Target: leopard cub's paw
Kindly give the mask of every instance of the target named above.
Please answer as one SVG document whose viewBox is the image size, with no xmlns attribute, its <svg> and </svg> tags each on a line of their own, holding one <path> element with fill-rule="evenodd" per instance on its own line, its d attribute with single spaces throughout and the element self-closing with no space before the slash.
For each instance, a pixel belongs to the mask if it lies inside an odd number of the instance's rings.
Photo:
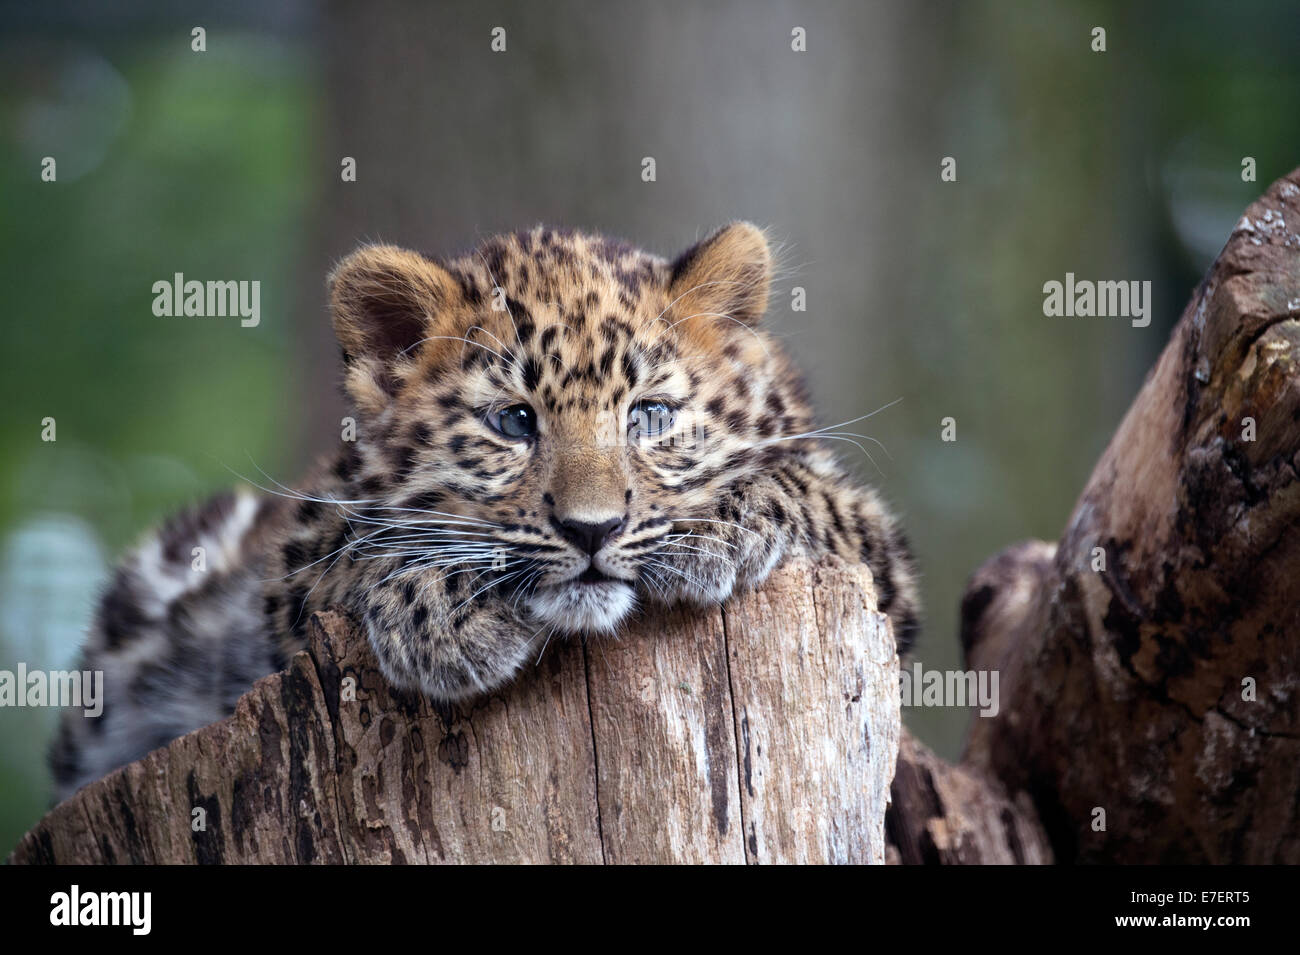
<svg viewBox="0 0 1300 955">
<path fill-rule="evenodd" d="M 760 585 L 779 561 L 781 551 L 765 540 L 761 549 L 732 530 L 721 530 L 706 524 L 678 526 L 647 563 L 648 596 L 666 603 L 683 602 L 696 605 L 714 605 L 724 601 L 736 592 Z"/>
<path fill-rule="evenodd" d="M 456 701 L 490 692 L 510 681 L 526 663 L 537 655 L 538 635 L 504 605 L 478 607 L 473 614 L 446 616 L 431 613 L 423 605 L 411 610 L 394 603 L 392 594 L 379 587 L 363 598 L 363 618 L 368 639 L 386 679 L 398 688 L 418 691 L 437 701 Z"/>
</svg>

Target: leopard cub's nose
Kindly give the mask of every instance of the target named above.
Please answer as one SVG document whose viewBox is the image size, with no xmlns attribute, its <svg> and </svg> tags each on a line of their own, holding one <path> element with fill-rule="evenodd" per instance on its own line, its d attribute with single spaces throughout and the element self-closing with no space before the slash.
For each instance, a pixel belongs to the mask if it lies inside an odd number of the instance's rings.
<svg viewBox="0 0 1300 955">
<path fill-rule="evenodd" d="M 560 520 L 552 517 L 554 525 L 564 539 L 589 556 L 593 556 L 626 525 L 626 517 L 617 517 L 598 523 L 594 523 L 575 520 Z"/>
</svg>

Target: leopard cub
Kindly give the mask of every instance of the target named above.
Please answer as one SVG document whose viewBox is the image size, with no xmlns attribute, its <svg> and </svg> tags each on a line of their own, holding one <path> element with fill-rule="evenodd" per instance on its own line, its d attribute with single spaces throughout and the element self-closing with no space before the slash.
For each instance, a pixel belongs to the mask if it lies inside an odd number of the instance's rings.
<svg viewBox="0 0 1300 955">
<path fill-rule="evenodd" d="M 331 308 L 356 435 L 298 487 L 262 496 L 227 494 L 174 519 L 123 562 L 102 601 L 84 652 L 84 668 L 104 670 L 108 698 L 100 720 L 66 719 L 51 756 L 61 796 L 187 731 L 223 718 L 255 679 L 281 668 L 304 643 L 310 614 L 339 603 L 362 624 L 388 681 L 444 701 L 493 691 L 534 660 L 553 634 L 608 634 L 645 602 L 711 604 L 759 583 L 790 553 L 833 554 L 869 565 L 899 645 L 906 652 L 917 627 L 917 587 L 905 538 L 873 490 L 852 481 L 814 432 L 805 387 L 781 344 L 759 326 L 768 297 L 772 256 L 762 231 L 735 222 L 669 261 L 601 236 L 543 228 L 494 237 L 463 257 L 442 261 L 390 246 L 365 246 L 338 265 L 329 278 Z M 197 545 L 209 554 L 207 573 L 192 574 L 189 556 Z"/>
</svg>

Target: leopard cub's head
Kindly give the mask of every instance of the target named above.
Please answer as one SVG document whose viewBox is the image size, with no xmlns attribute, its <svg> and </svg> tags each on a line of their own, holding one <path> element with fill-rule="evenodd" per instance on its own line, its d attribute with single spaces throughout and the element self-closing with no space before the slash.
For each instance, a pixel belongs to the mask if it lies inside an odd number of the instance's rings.
<svg viewBox="0 0 1300 955">
<path fill-rule="evenodd" d="M 461 576 L 465 598 L 493 589 L 556 630 L 608 632 L 643 598 L 672 589 L 675 554 L 683 553 L 681 521 L 709 519 L 723 487 L 760 470 L 773 440 L 807 430 L 810 415 L 801 385 L 778 344 L 756 326 L 767 304 L 772 254 L 761 230 L 739 222 L 717 232 L 671 262 L 602 237 L 542 228 L 488 239 L 466 256 L 443 262 L 390 246 L 365 246 L 341 263 L 330 277 L 332 317 L 345 362 L 345 385 L 359 418 L 352 488 L 370 516 L 366 545 L 404 569 Z"/>
</svg>

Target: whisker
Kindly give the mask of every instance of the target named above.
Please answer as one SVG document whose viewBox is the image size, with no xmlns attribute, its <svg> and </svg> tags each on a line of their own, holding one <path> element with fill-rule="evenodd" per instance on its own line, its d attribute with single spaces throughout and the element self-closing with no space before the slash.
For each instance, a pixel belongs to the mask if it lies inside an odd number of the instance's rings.
<svg viewBox="0 0 1300 955">
<path fill-rule="evenodd" d="M 904 398 L 900 397 L 872 411 L 850 420 L 827 426 L 797 435 L 783 436 L 757 443 L 754 447 L 761 447 L 765 445 L 781 441 L 815 437 L 824 432 L 842 428 L 870 418 L 902 402 Z"/>
<path fill-rule="evenodd" d="M 667 547 L 673 547 L 701 554 L 719 560 L 725 561 L 734 566 L 734 561 L 730 558 L 710 552 L 704 549 L 674 542 L 664 545 Z"/>
<path fill-rule="evenodd" d="M 492 272 L 491 268 L 481 250 L 478 254 L 482 262 L 494 289 L 501 288 L 502 290 L 503 304 L 505 304 L 505 310 L 510 320 L 518 342 L 522 348 L 523 346 L 522 340 L 519 334 L 518 327 L 509 308 L 508 301 L 508 296 L 505 296 L 503 287 L 499 285 Z"/>
<path fill-rule="evenodd" d="M 433 335 L 420 339 L 398 353 L 401 357 L 412 349 L 426 342 L 434 340 L 450 340 L 459 341 L 483 349 L 506 363 L 508 359 L 493 349 L 483 344 L 461 336 L 441 335 Z"/>
<path fill-rule="evenodd" d="M 761 535 L 756 532 L 737 523 L 716 519 L 711 519 L 695 517 L 691 517 L 674 521 L 674 525 L 679 524 L 702 523 L 714 523 L 735 528 L 750 534 L 755 537 L 761 539 Z"/>
<path fill-rule="evenodd" d="M 709 589 L 696 577 L 669 563 L 651 558 L 647 558 L 647 562 L 666 571 L 673 573 L 690 583 L 696 586 L 702 591 Z"/>
<path fill-rule="evenodd" d="M 666 535 L 664 539 L 668 541 L 673 541 L 688 538 L 715 541 L 733 549 L 738 549 L 736 544 L 715 536 L 695 533 L 696 532 L 687 532 L 683 533 Z"/>
</svg>

